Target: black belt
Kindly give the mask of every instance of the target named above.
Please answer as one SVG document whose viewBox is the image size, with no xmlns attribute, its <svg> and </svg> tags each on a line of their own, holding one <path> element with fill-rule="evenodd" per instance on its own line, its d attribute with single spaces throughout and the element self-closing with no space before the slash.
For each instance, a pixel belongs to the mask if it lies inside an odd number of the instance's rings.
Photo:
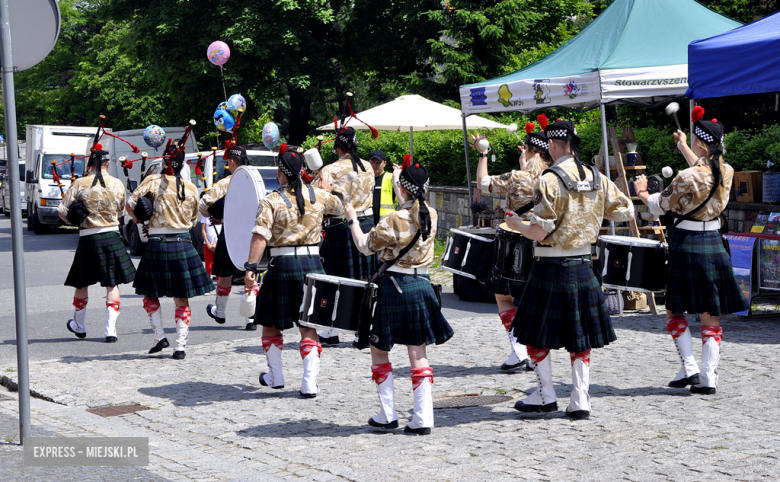
<svg viewBox="0 0 780 482">
<path fill-rule="evenodd" d="M 166 238 L 158 237 L 154 236 L 156 237 L 148 237 L 148 240 L 151 241 L 153 240 L 165 243 L 182 242 L 186 242 L 191 243 L 193 239 L 189 238 L 183 238 L 179 237 L 173 238 Z"/>
<path fill-rule="evenodd" d="M 582 262 L 586 264 L 591 264 L 592 262 L 590 255 L 581 255 L 583 256 L 565 257 L 536 257 L 534 258 L 536 262 L 543 262 L 560 266 L 567 266 L 571 262 Z"/>
</svg>

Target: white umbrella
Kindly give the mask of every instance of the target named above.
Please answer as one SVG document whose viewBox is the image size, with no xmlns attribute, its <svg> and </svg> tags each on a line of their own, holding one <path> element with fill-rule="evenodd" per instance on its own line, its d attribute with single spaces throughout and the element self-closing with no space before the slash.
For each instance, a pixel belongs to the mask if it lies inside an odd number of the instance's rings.
<svg viewBox="0 0 780 482">
<path fill-rule="evenodd" d="M 404 95 L 392 101 L 356 114 L 357 120 L 347 116 L 345 123 L 355 129 L 369 129 L 363 122 L 379 130 L 402 132 L 410 132 L 410 153 L 413 153 L 413 130 L 459 130 L 463 128 L 463 116 L 460 110 L 437 103 L 418 95 Z M 491 129 L 506 128 L 506 126 L 493 121 L 473 115 L 465 118 L 466 128 L 475 129 Z M 334 130 L 334 124 L 317 127 L 318 131 Z"/>
</svg>

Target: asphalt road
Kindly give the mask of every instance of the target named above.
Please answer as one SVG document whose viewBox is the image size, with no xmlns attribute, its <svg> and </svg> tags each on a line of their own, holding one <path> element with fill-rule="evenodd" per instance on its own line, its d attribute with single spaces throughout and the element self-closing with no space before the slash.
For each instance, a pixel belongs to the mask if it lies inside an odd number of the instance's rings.
<svg viewBox="0 0 780 482">
<path fill-rule="evenodd" d="M 87 315 L 87 339 L 78 339 L 66 329 L 65 324 L 73 315 L 73 289 L 63 285 L 71 265 L 78 241 L 77 231 L 61 227 L 43 235 L 28 233 L 24 219 L 24 238 L 29 356 L 31 360 L 59 359 L 77 354 L 81 356 L 102 355 L 147 349 L 154 345 L 152 331 L 142 304 L 142 296 L 136 295 L 131 285 L 120 286 L 122 310 L 117 323 L 119 341 L 114 344 L 106 344 L 103 333 L 105 311 L 105 290 L 98 286 L 91 287 Z M 10 218 L 0 215 L 0 366 L 16 366 L 16 340 Z M 259 345 L 260 331 L 249 332 L 244 329 L 245 323 L 238 313 L 238 296 L 234 294 L 228 305 L 226 325 L 218 325 L 205 314 L 206 306 L 214 300 L 214 293 L 189 300 L 193 313 L 190 325 L 189 345 L 256 337 Z M 454 319 L 496 313 L 494 304 L 462 302 L 446 287 L 443 300 L 445 318 Z M 174 309 L 172 299 L 161 299 L 164 326 L 172 345 L 175 338 Z M 485 329 L 495 329 L 499 322 L 496 316 L 496 325 Z M 133 261 L 137 265 L 141 258 L 134 257 Z"/>
</svg>

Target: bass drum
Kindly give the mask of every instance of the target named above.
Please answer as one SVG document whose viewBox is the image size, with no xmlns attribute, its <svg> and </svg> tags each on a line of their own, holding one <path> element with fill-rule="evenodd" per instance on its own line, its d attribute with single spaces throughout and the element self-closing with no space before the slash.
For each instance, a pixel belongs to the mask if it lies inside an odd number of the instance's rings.
<svg viewBox="0 0 780 482">
<path fill-rule="evenodd" d="M 244 265 L 248 258 L 252 236 L 252 230 L 255 224 L 257 209 L 261 201 L 267 195 L 263 179 L 258 168 L 253 166 L 240 166 L 232 175 L 225 198 L 224 209 L 223 226 L 227 248 L 231 260 L 238 269 L 243 270 Z"/>
</svg>

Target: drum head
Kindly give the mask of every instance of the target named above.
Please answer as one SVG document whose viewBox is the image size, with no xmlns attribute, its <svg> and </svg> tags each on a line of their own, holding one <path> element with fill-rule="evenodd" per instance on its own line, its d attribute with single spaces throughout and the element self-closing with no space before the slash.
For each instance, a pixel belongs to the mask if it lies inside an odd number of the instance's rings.
<svg viewBox="0 0 780 482">
<path fill-rule="evenodd" d="M 607 235 L 598 237 L 598 241 L 602 241 L 608 244 L 622 245 L 627 246 L 652 247 L 658 247 L 661 243 L 660 241 L 626 236 L 610 236 Z"/>
<path fill-rule="evenodd" d="M 509 228 L 506 222 L 503 222 L 498 225 L 498 229 L 514 233 L 521 234 L 520 232 Z M 522 220 L 523 224 L 528 225 L 530 224 L 530 222 L 525 220 Z"/>
<path fill-rule="evenodd" d="M 225 232 L 225 239 L 230 259 L 237 268 L 242 269 L 248 258 L 252 235 L 258 208 L 260 202 L 266 195 L 263 179 L 258 169 L 252 166 L 241 166 L 232 175 L 225 198 L 224 209 L 223 228 Z"/>
</svg>

